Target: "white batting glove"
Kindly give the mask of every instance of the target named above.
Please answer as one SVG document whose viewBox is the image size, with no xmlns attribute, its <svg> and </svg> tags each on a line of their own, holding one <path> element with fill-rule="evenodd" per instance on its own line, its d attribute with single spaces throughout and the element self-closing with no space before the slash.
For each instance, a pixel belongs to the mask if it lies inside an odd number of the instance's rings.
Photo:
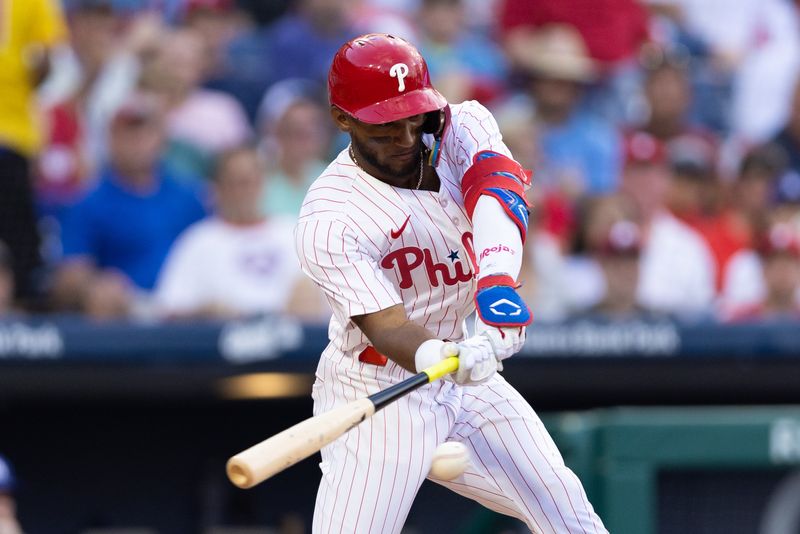
<svg viewBox="0 0 800 534">
<path fill-rule="evenodd" d="M 459 361 L 459 366 L 454 379 L 456 383 L 463 385 L 476 385 L 484 382 L 493 376 L 498 370 L 498 360 L 495 354 L 492 344 L 486 336 L 474 336 L 457 344 Z"/>
<path fill-rule="evenodd" d="M 502 328 L 485 324 L 479 317 L 476 317 L 475 328 L 475 334 L 487 337 L 491 343 L 499 363 L 520 351 L 524 344 L 526 336 L 526 326 L 504 327 Z M 498 370 L 502 370 L 502 362 Z"/>
<path fill-rule="evenodd" d="M 415 364 L 417 373 L 450 356 L 457 355 L 459 359 L 459 367 L 457 371 L 446 378 L 465 386 L 476 385 L 484 382 L 493 376 L 498 368 L 498 362 L 491 343 L 486 336 L 474 336 L 460 343 L 446 342 L 439 340 L 429 340 L 420 345 L 415 355 Z"/>
</svg>

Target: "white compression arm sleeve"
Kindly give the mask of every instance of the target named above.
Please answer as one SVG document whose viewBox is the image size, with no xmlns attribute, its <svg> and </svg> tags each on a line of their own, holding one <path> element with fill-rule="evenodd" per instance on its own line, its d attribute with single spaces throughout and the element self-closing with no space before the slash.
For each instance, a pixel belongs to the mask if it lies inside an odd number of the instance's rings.
<svg viewBox="0 0 800 534">
<path fill-rule="evenodd" d="M 477 262 L 479 267 L 479 279 L 492 274 L 507 274 L 516 280 L 520 272 L 523 255 L 523 245 L 518 227 L 509 217 L 497 199 L 483 194 L 478 200 L 472 217 L 473 227 L 473 244 Z"/>
</svg>

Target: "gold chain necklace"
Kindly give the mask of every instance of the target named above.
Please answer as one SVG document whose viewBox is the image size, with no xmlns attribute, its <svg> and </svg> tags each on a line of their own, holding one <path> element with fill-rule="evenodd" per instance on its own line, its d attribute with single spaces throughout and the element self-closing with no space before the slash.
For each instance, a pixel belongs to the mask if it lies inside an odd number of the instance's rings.
<svg viewBox="0 0 800 534">
<path fill-rule="evenodd" d="M 424 174 L 424 158 L 421 152 L 420 157 L 419 179 L 414 189 L 419 190 L 421 186 L 423 180 Z M 357 167 L 364 172 L 368 172 L 360 165 L 355 156 L 354 151 L 352 144 L 349 144 L 349 154 L 351 158 Z"/>
</svg>

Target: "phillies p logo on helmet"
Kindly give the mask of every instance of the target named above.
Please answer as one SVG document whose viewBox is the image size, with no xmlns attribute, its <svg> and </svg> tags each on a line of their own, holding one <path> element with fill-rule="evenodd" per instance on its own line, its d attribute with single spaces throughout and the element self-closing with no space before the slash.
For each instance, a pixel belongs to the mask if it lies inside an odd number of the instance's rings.
<svg viewBox="0 0 800 534">
<path fill-rule="evenodd" d="M 396 63 L 391 67 L 389 72 L 391 77 L 396 77 L 398 80 L 398 92 L 403 92 L 405 89 L 405 84 L 404 79 L 408 74 L 409 70 L 408 66 L 404 63 Z"/>
</svg>

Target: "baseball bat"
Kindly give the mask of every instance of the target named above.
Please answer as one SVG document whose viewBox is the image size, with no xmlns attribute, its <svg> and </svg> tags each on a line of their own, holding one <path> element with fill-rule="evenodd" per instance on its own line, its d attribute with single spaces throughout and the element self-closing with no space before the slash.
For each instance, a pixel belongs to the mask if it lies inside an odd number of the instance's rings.
<svg viewBox="0 0 800 534">
<path fill-rule="evenodd" d="M 318 451 L 382 408 L 423 385 L 434 381 L 458 369 L 458 357 L 450 356 L 414 376 L 369 396 L 305 420 L 231 457 L 226 464 L 226 469 L 229 480 L 238 487 L 244 489 L 251 488 Z"/>
</svg>

